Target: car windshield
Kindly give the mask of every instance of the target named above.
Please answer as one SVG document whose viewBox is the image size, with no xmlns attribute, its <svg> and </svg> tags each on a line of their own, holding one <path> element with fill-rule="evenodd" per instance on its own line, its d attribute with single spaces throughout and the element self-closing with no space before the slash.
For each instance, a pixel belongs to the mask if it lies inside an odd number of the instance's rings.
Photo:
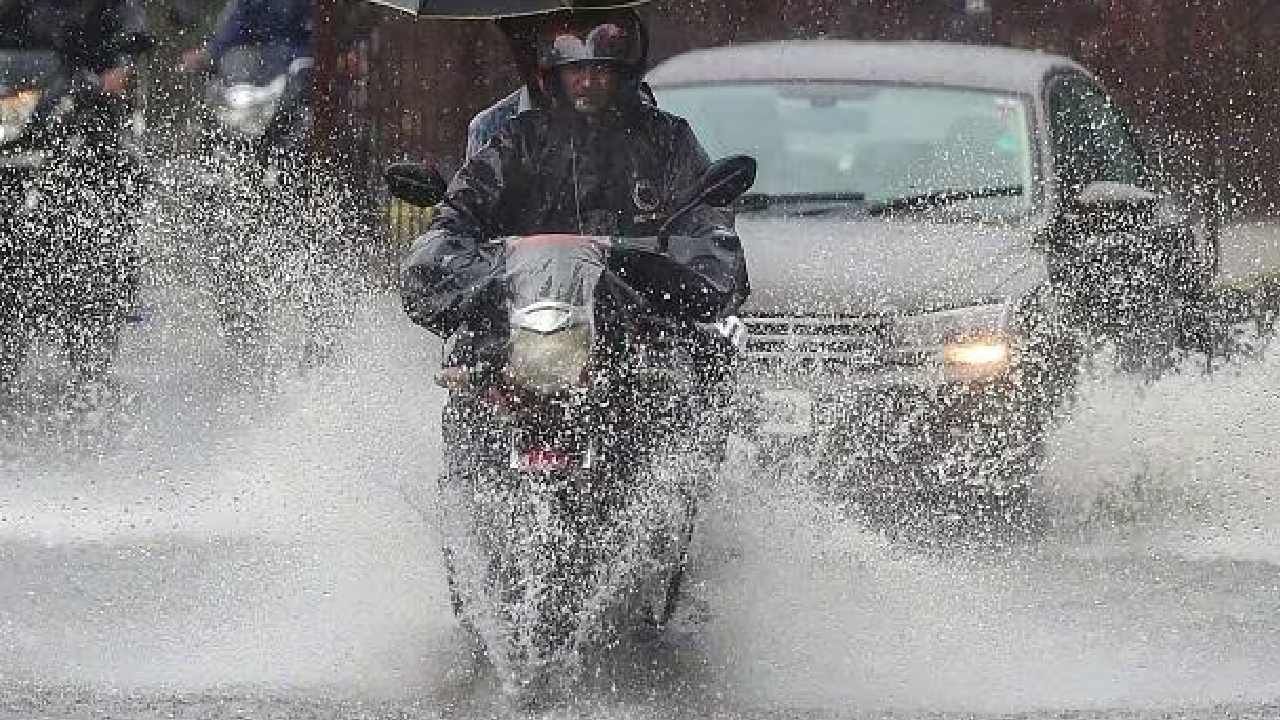
<svg viewBox="0 0 1280 720">
<path fill-rule="evenodd" d="M 754 192 L 776 199 L 799 199 L 913 209 L 945 207 L 971 215 L 1002 217 L 1026 211 L 1031 201 L 1032 157 L 1026 100 L 1016 95 L 967 89 L 859 83 L 791 82 L 685 86 L 657 90 L 662 108 L 688 119 L 712 158 L 741 152 L 755 156 L 761 165 Z"/>
</svg>

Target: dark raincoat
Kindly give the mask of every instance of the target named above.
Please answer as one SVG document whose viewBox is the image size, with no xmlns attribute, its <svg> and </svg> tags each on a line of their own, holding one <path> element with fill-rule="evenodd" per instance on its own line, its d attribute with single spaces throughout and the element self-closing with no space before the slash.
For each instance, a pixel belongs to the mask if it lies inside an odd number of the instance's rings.
<svg viewBox="0 0 1280 720">
<path fill-rule="evenodd" d="M 460 329 L 470 330 L 482 344 L 486 329 L 486 309 L 482 296 L 471 291 L 495 269 L 498 253 L 481 246 L 488 239 L 548 233 L 642 237 L 655 235 L 683 190 L 695 185 L 709 160 L 685 120 L 637 102 L 622 112 L 595 119 L 571 111 L 532 109 L 513 116 L 498 134 L 466 162 L 451 182 L 446 199 L 426 233 L 416 241 L 402 268 L 402 295 L 406 311 L 412 320 L 445 337 Z M 673 226 L 669 255 L 679 270 L 698 276 L 702 287 L 712 289 L 695 308 L 689 305 L 686 319 L 708 321 L 733 313 L 749 293 L 746 266 L 740 241 L 732 229 L 732 212 L 702 205 Z M 454 361 L 468 362 L 469 350 L 463 346 Z"/>
<path fill-rule="evenodd" d="M 526 84 L 475 115 L 468 125 L 466 157 L 470 158 L 482 148 L 517 115 L 533 108 L 542 106 L 530 87 Z M 640 88 L 641 101 L 651 106 L 658 106 L 652 91 L 646 84 L 641 83 Z"/>
<path fill-rule="evenodd" d="M 140 0 L 0 0 L 0 48 L 40 50 L 53 50 L 59 52 L 71 67 L 98 72 L 132 63 L 132 58 L 120 52 L 121 45 L 132 36 L 147 32 L 146 16 Z"/>
</svg>

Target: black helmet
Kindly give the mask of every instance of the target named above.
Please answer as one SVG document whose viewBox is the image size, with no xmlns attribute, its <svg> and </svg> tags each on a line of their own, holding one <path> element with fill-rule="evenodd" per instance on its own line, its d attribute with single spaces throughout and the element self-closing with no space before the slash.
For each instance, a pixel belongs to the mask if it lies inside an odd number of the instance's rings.
<svg viewBox="0 0 1280 720">
<path fill-rule="evenodd" d="M 539 70 L 545 72 L 564 65 L 584 62 L 617 64 L 638 77 L 646 65 L 648 49 L 647 35 L 637 12 L 631 9 L 604 11 L 577 11 L 551 16 L 539 30 L 537 44 L 537 62 Z"/>
</svg>

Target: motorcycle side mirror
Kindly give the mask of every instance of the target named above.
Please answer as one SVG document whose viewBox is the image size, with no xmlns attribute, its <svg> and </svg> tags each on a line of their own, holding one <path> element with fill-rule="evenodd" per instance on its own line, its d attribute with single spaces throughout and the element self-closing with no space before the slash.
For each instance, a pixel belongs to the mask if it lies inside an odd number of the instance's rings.
<svg viewBox="0 0 1280 720">
<path fill-rule="evenodd" d="M 443 200 L 447 191 L 447 183 L 436 169 L 417 163 L 403 162 L 389 165 L 383 173 L 392 196 L 409 204 L 420 207 L 428 207 L 436 205 Z"/>
<path fill-rule="evenodd" d="M 698 206 L 704 204 L 716 207 L 727 207 L 750 189 L 755 182 L 757 171 L 757 161 L 748 155 L 735 155 L 718 160 L 710 165 L 695 185 L 681 195 L 677 210 L 668 219 L 659 231 L 659 251 L 666 252 L 670 228 Z"/>
<path fill-rule="evenodd" d="M 710 166 L 700 179 L 699 186 L 704 189 L 700 194 L 701 202 L 716 207 L 728 207 L 749 190 L 755 182 L 757 171 L 757 163 L 754 158 L 744 155 L 735 155 L 717 161 Z"/>
</svg>

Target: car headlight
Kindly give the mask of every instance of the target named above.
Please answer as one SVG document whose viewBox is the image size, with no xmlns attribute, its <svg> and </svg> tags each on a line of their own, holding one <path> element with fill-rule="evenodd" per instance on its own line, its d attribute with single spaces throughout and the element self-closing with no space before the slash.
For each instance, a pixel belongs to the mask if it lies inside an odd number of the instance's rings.
<svg viewBox="0 0 1280 720">
<path fill-rule="evenodd" d="M 0 97 L 0 142 L 9 142 L 20 138 L 25 132 L 27 127 L 42 96 L 42 91 L 35 89 L 28 89 L 19 91 L 11 95 Z"/>
<path fill-rule="evenodd" d="M 992 379 L 1000 376 L 1010 367 L 1013 353 L 1010 339 L 1003 333 L 952 339 L 943 344 L 942 356 L 944 377 L 951 381 L 978 381 Z"/>
<path fill-rule="evenodd" d="M 979 381 L 997 378 L 1007 371 L 1014 361 L 1015 338 L 1009 329 L 1010 313 L 1006 303 L 973 306 L 903 317 L 894 326 L 894 345 L 926 361 L 930 359 L 941 364 L 944 377 L 950 381 Z"/>
</svg>

